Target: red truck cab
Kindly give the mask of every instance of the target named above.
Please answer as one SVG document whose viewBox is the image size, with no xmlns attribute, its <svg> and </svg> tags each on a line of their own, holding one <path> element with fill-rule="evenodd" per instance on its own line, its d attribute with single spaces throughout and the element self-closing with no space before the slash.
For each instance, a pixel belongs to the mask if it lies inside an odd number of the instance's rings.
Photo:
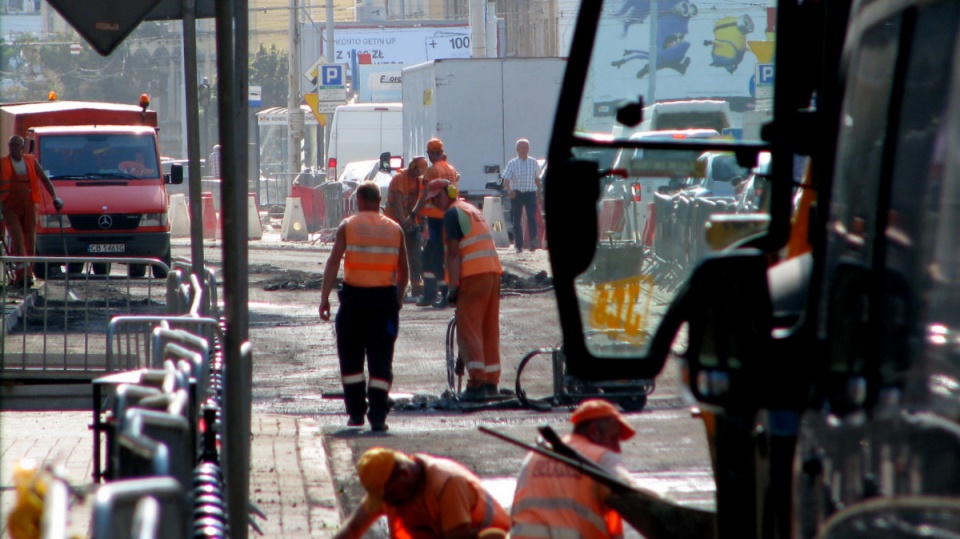
<svg viewBox="0 0 960 539">
<path fill-rule="evenodd" d="M 170 264 L 170 225 L 167 215 L 169 200 L 165 184 L 182 182 L 182 167 L 165 177 L 160 166 L 156 113 L 134 105 L 82 102 L 53 102 L 3 105 L 0 110 L 5 138 L 17 133 L 26 139 L 25 152 L 37 158 L 65 205 L 58 214 L 48 193 L 42 189 L 42 200 L 38 207 L 37 256 L 123 257 L 154 258 Z M 130 275 L 139 276 L 145 274 L 145 265 L 131 264 Z M 93 264 L 95 273 L 109 273 L 109 264 Z M 162 270 L 154 267 L 154 277 L 161 277 Z M 42 272 L 44 265 L 36 265 Z"/>
</svg>

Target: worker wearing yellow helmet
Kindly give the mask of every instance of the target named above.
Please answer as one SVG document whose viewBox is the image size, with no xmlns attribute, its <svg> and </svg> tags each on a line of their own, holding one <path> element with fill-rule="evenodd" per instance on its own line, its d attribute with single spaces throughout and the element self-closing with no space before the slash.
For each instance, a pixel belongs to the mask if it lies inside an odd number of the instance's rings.
<svg viewBox="0 0 960 539">
<path fill-rule="evenodd" d="M 379 517 L 386 516 L 391 539 L 408 539 L 427 537 L 447 539 L 492 539 L 505 537 L 511 521 L 503 507 L 483 488 L 478 477 L 462 465 L 454 461 L 419 453 L 410 455 L 387 448 L 377 447 L 365 451 L 357 463 L 358 476 L 366 492 L 361 503 L 347 519 L 334 539 L 360 539 Z"/>
</svg>

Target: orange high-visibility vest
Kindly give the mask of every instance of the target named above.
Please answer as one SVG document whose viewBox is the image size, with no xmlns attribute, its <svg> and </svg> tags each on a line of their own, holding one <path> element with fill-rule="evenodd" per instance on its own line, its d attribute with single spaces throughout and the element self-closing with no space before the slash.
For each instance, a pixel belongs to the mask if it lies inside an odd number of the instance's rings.
<svg viewBox="0 0 960 539">
<path fill-rule="evenodd" d="M 482 273 L 494 272 L 502 275 L 502 269 L 489 226 L 484 219 L 479 209 L 461 200 L 456 200 L 452 206 L 458 210 L 461 225 L 464 235 L 459 242 L 461 261 L 461 278 Z"/>
<path fill-rule="evenodd" d="M 549 458 L 531 453 L 523 463 L 517 484 L 517 489 L 511 510 L 512 524 L 510 534 L 511 539 L 605 539 L 622 536 L 623 531 L 622 519 L 619 514 L 606 506 L 603 500 L 609 495 L 610 490 L 574 468 Z M 580 435 L 571 435 L 564 441 L 588 459 L 599 463 L 610 450 L 595 444 Z"/>
<path fill-rule="evenodd" d="M 428 514 L 424 520 L 428 520 L 434 527 L 431 534 L 426 534 L 424 529 L 410 530 L 403 520 L 401 511 L 390 507 L 386 507 L 390 537 L 394 539 L 412 539 L 426 537 L 442 537 L 445 530 L 440 529 L 441 515 L 447 510 L 441 496 L 449 481 L 454 477 L 465 478 L 474 492 L 475 503 L 470 512 L 470 535 L 474 537 L 479 531 L 489 528 L 497 528 L 505 531 L 509 529 L 510 523 L 509 517 L 503 508 L 482 486 L 478 478 L 461 464 L 450 460 L 433 457 L 422 453 L 414 456 L 423 462 L 426 476 L 422 493 L 424 505 Z"/>
<path fill-rule="evenodd" d="M 395 285 L 399 262 L 400 247 L 403 240 L 402 231 L 397 223 L 375 211 L 364 211 L 345 219 L 346 246 L 344 268 L 345 280 L 347 284 L 359 287 L 379 287 Z"/>
<path fill-rule="evenodd" d="M 0 159 L 0 201 L 5 200 L 9 194 L 13 182 L 16 176 L 11 157 L 8 155 Z M 36 162 L 34 158 L 27 154 L 23 154 L 22 157 L 27 169 L 27 175 L 29 179 L 32 201 L 38 205 L 41 201 L 40 184 L 39 177 L 36 173 Z"/>
<path fill-rule="evenodd" d="M 460 176 L 453 166 L 449 165 L 446 161 L 438 161 L 429 167 L 423 177 L 423 184 L 421 188 L 421 192 L 425 192 L 427 184 L 434 179 L 445 179 L 451 182 L 455 186 L 457 186 Z M 432 218 L 443 218 L 443 211 L 433 205 L 431 202 L 428 202 L 421 210 L 421 215 Z"/>
</svg>

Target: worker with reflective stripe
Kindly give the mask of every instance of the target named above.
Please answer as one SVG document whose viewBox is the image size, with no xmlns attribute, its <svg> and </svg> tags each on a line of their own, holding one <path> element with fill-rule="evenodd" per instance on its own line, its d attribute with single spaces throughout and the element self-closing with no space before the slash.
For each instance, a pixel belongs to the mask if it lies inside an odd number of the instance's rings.
<svg viewBox="0 0 960 539">
<path fill-rule="evenodd" d="M 357 463 L 358 476 L 366 492 L 361 503 L 345 521 L 334 539 L 360 539 L 380 516 L 386 516 L 391 539 L 435 538 L 440 539 L 492 539 L 505 537 L 510 524 L 509 517 L 504 509 L 482 486 L 478 477 L 462 465 L 451 460 L 418 453 L 411 455 L 381 447 L 366 450 Z"/>
<path fill-rule="evenodd" d="M 448 180 L 435 180 L 428 184 L 427 197 L 439 208 L 444 209 L 444 228 L 447 271 L 451 282 L 447 297 L 449 302 L 456 305 L 457 343 L 469 375 L 466 389 L 460 395 L 461 400 L 482 401 L 499 396 L 500 364 L 499 329 L 500 281 L 502 269 L 489 226 L 478 209 L 465 201 L 459 199 L 456 187 Z"/>
<path fill-rule="evenodd" d="M 436 137 L 427 142 L 427 155 L 431 163 L 423 177 L 424 188 L 420 190 L 421 196 L 409 217 L 411 219 L 418 214 L 426 218 L 429 236 L 423 251 L 423 278 L 424 282 L 423 295 L 417 302 L 418 306 L 432 305 L 439 308 L 448 307 L 446 296 L 448 289 L 445 281 L 443 239 L 443 210 L 437 207 L 426 196 L 426 186 L 432 181 L 438 179 L 448 180 L 455 188 L 459 181 L 460 176 L 454 167 L 447 162 L 442 141 Z"/>
<path fill-rule="evenodd" d="M 344 278 L 338 293 L 340 307 L 336 316 L 337 345 L 346 410 L 349 417 L 348 426 L 363 426 L 365 413 L 373 431 L 387 431 L 386 418 L 389 410 L 388 395 L 392 382 L 392 363 L 395 341 L 397 337 L 402 296 L 407 284 L 407 263 L 402 230 L 396 222 L 380 214 L 380 189 L 374 182 L 362 182 L 356 191 L 359 213 L 345 218 L 338 228 L 334 245 L 325 267 L 321 292 L 320 317 L 326 321 L 330 319 L 329 296 L 338 275 L 341 259 L 344 259 Z M 365 380 L 364 363 L 365 355 L 369 372 L 369 383 Z"/>
<path fill-rule="evenodd" d="M 53 199 L 53 205 L 58 212 L 64 204 L 57 196 L 54 186 L 38 162 L 33 156 L 23 153 L 24 139 L 18 135 L 13 135 L 8 141 L 9 154 L 0 160 L 0 209 L 5 227 L 10 237 L 9 254 L 15 256 L 34 256 L 36 242 L 37 210 L 36 205 L 42 203 L 41 185 Z M 34 283 L 30 265 L 20 265 L 15 271 L 14 282 L 10 284 L 15 287 Z"/>
<path fill-rule="evenodd" d="M 512 525 L 510 535 L 511 539 L 602 539 L 622 536 L 623 528 L 621 517 L 605 502 L 611 490 L 564 463 L 531 452 L 522 463 L 511 511 Z M 573 433 L 564 437 L 563 441 L 582 455 L 627 482 L 631 482 L 629 473 L 620 462 L 620 442 L 633 436 L 635 431 L 611 403 L 598 399 L 592 399 L 584 402 L 572 413 Z"/>
</svg>

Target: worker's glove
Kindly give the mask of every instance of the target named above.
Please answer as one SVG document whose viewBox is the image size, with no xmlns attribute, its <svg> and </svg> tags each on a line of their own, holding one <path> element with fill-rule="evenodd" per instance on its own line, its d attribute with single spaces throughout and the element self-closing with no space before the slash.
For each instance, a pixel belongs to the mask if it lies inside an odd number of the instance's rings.
<svg viewBox="0 0 960 539">
<path fill-rule="evenodd" d="M 456 304 L 458 297 L 458 289 L 454 287 L 450 287 L 447 294 L 447 302 L 450 304 Z"/>
<path fill-rule="evenodd" d="M 64 204 L 63 200 L 58 198 L 54 198 L 53 203 L 54 206 L 57 211 L 61 210 Z"/>
</svg>

